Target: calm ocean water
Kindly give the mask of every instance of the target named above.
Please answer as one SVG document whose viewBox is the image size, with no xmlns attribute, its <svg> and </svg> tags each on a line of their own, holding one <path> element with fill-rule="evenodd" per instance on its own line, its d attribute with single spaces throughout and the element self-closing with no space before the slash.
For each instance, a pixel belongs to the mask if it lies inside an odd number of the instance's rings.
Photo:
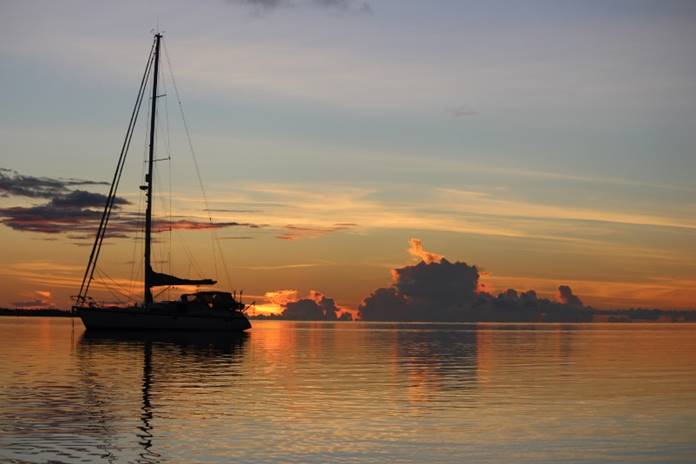
<svg viewBox="0 0 696 464">
<path fill-rule="evenodd" d="M 6 462 L 149 462 L 448 463 L 471 462 L 520 463 L 696 462 L 696 324 L 547 324 L 531 325 L 254 322 L 254 330 L 242 337 L 87 336 L 79 320 L 5 317 L 0 318 L 0 460 Z"/>
</svg>

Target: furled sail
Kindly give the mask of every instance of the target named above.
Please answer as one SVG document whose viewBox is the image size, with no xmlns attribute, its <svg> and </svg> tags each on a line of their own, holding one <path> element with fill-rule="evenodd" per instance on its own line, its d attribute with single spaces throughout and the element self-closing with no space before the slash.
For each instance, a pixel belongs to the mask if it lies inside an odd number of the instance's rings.
<svg viewBox="0 0 696 464">
<path fill-rule="evenodd" d="M 151 267 L 148 267 L 148 277 L 146 280 L 151 287 L 162 286 L 187 285 L 215 285 L 217 282 L 211 279 L 201 279 L 197 280 L 193 279 L 186 279 L 166 274 L 153 271 Z"/>
</svg>

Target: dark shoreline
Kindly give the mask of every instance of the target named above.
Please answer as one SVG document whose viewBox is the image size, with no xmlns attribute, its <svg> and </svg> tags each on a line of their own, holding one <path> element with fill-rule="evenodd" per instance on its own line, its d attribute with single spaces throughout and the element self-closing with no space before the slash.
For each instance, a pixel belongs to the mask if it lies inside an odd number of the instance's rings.
<svg viewBox="0 0 696 464">
<path fill-rule="evenodd" d="M 577 322 L 592 323 L 615 322 L 642 322 L 671 323 L 696 322 L 696 310 L 669 310 L 647 309 L 603 310 L 594 309 L 592 313 L 592 319 L 584 321 L 542 320 L 527 320 L 475 321 L 448 321 L 452 322 L 497 322 L 504 323 L 508 322 L 517 323 L 550 322 L 565 323 Z M 0 308 L 0 316 L 39 317 L 78 317 L 69 310 L 53 309 L 18 309 Z M 279 315 L 270 315 L 268 316 L 250 316 L 249 320 L 288 320 Z M 408 321 L 412 322 L 439 322 L 437 321 Z M 401 321 L 383 321 L 387 322 L 403 322 Z M 362 321 L 366 322 L 378 322 L 376 321 Z"/>
<path fill-rule="evenodd" d="M 0 316 L 11 316 L 34 317 L 78 317 L 68 310 L 52 309 L 16 309 L 0 308 Z"/>
</svg>

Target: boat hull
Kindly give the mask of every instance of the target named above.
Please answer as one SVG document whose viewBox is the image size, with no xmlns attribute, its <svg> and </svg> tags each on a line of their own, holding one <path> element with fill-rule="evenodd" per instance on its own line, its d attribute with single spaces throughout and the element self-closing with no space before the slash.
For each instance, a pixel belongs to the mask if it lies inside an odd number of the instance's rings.
<svg viewBox="0 0 696 464">
<path fill-rule="evenodd" d="M 238 313 L 222 316 L 211 316 L 157 313 L 135 308 L 131 309 L 91 308 L 80 308 L 75 311 L 81 319 L 86 329 L 90 331 L 102 330 L 151 331 L 155 330 L 164 331 L 209 332 L 242 332 L 252 327 L 249 321 L 244 315 Z"/>
</svg>

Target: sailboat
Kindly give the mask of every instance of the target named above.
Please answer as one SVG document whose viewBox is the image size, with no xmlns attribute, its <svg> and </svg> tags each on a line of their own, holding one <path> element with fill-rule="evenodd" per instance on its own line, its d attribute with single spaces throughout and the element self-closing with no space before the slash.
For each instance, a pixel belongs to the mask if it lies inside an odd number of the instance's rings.
<svg viewBox="0 0 696 464">
<path fill-rule="evenodd" d="M 133 111 L 98 229 L 83 278 L 79 293 L 75 298 L 75 304 L 72 309 L 81 319 L 87 330 L 143 330 L 148 331 L 161 330 L 202 332 L 241 332 L 252 327 L 245 314 L 246 306 L 237 299 L 234 293 L 218 291 L 199 291 L 183 295 L 176 301 L 155 301 L 152 288 L 175 286 L 210 286 L 218 283 L 211 279 L 185 279 L 153 270 L 151 261 L 153 224 L 152 216 L 153 194 L 153 168 L 154 162 L 157 106 L 159 65 L 162 34 L 154 34 L 154 39 Z M 116 198 L 116 194 L 141 105 L 144 99 L 150 74 L 152 78 L 149 129 L 149 143 L 145 183 L 139 188 L 145 192 L 146 206 L 145 214 L 143 303 L 127 307 L 98 305 L 88 294 Z"/>
</svg>

